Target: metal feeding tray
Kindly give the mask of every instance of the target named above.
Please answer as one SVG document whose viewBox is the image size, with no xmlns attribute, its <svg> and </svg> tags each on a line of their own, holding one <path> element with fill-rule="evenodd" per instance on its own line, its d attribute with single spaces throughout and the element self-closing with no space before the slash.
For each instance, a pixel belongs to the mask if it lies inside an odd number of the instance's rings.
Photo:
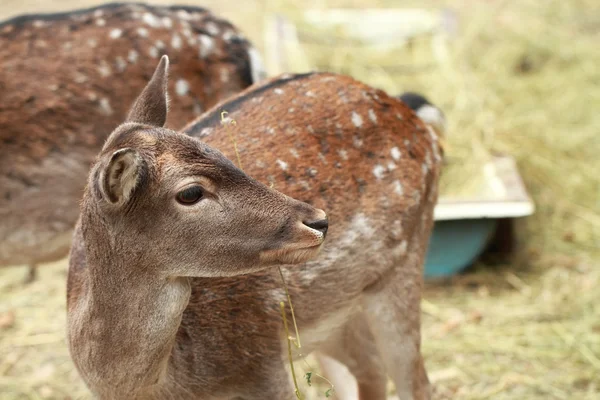
<svg viewBox="0 0 600 400">
<path fill-rule="evenodd" d="M 534 205 L 527 192 L 519 174 L 515 161 L 508 155 L 495 155 L 483 167 L 485 179 L 476 194 L 458 198 L 441 195 L 434 211 L 435 226 L 430 242 L 425 265 L 425 278 L 449 277 L 463 270 L 476 261 L 486 248 L 498 227 L 499 221 L 531 215 L 534 211 Z M 402 44 L 414 37 L 428 35 L 433 38 L 441 32 L 451 33 L 455 21 L 446 13 L 437 13 L 425 10 L 374 9 L 362 10 L 333 9 L 329 10 L 310 10 L 301 15 L 305 23 L 322 28 L 342 26 L 346 35 L 358 39 L 363 43 L 378 43 L 385 48 L 385 43 Z M 267 70 L 272 75 L 288 72 L 306 72 L 314 69 L 302 49 L 297 25 L 281 15 L 275 15 L 268 20 L 265 26 L 265 42 Z M 318 38 L 324 42 L 328 38 Z"/>
</svg>

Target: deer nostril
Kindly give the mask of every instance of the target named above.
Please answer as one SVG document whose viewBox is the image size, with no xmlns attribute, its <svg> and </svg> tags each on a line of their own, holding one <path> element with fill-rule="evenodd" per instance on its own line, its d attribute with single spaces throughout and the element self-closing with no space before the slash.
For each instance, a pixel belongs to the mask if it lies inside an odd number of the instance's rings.
<svg viewBox="0 0 600 400">
<path fill-rule="evenodd" d="M 307 222 L 303 222 L 306 226 L 312 229 L 319 231 L 323 233 L 323 235 L 326 235 L 328 228 L 328 219 L 322 219 L 320 220 Z"/>
</svg>

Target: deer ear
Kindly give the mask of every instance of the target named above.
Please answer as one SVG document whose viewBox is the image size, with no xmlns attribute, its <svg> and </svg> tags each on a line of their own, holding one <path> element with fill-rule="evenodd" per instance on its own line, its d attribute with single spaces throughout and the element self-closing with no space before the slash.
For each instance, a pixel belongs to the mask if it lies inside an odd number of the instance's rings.
<svg viewBox="0 0 600 400">
<path fill-rule="evenodd" d="M 160 127 L 164 126 L 167 117 L 168 99 L 167 83 L 168 79 L 169 60 L 168 56 L 163 55 L 151 79 L 137 99 L 132 107 L 128 116 L 125 122 L 135 122 Z"/>
<path fill-rule="evenodd" d="M 143 170 L 144 162 L 141 156 L 136 150 L 129 148 L 125 148 L 116 151 L 112 154 L 108 163 L 104 168 L 100 176 L 101 181 L 100 184 L 105 199 L 112 204 L 124 204 L 130 199 L 133 192 L 140 182 L 140 178 Z"/>
</svg>

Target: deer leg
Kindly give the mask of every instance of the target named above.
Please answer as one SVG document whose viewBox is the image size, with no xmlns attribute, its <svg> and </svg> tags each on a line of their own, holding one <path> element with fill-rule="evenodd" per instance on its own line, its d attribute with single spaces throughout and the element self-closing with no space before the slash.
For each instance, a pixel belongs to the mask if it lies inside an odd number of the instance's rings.
<svg viewBox="0 0 600 400">
<path fill-rule="evenodd" d="M 27 284 L 31 283 L 35 281 L 37 277 L 37 265 L 35 264 L 29 264 L 28 267 L 27 274 L 24 280 L 24 283 Z"/>
<path fill-rule="evenodd" d="M 365 292 L 364 301 L 364 309 L 376 342 L 388 372 L 395 384 L 399 400 L 427 400 L 431 398 L 431 390 L 420 350 L 420 305 L 421 297 L 423 256 L 417 246 L 412 253 L 409 245 L 406 260 L 400 267 L 394 268 L 386 278 L 372 286 Z"/>
<path fill-rule="evenodd" d="M 324 376 L 331 381 L 335 388 L 336 398 L 340 400 L 386 400 L 386 393 L 387 377 L 384 363 L 380 355 L 373 336 L 369 328 L 365 315 L 361 313 L 349 322 L 322 347 L 317 355 Z M 347 372 L 335 359 L 347 367 Z"/>
</svg>

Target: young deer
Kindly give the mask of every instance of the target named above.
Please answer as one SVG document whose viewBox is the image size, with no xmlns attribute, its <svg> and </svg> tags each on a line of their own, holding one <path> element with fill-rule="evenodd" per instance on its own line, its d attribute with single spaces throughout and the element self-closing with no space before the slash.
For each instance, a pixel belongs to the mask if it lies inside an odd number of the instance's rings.
<svg viewBox="0 0 600 400">
<path fill-rule="evenodd" d="M 193 7 L 158 7 L 139 4 L 110 4 L 100 7 L 60 14 L 26 15 L 0 23 L 0 222 L 0 265 L 35 264 L 56 260 L 67 254 L 74 225 L 78 214 L 77 202 L 80 197 L 90 165 L 109 132 L 123 120 L 131 104 L 153 73 L 155 60 L 167 52 L 173 59 L 172 86 L 175 95 L 171 102 L 170 126 L 190 120 L 219 101 L 246 88 L 262 76 L 260 61 L 255 50 L 231 24 L 216 17 L 206 10 Z"/>
<path fill-rule="evenodd" d="M 343 362 L 358 379 L 360 400 L 385 400 L 387 375 L 391 374 L 401 399 L 428 399 L 429 385 L 420 351 L 420 304 L 423 260 L 431 228 L 441 156 L 436 137 L 404 103 L 347 77 L 329 74 L 306 74 L 273 79 L 213 108 L 186 128 L 191 137 L 161 128 L 166 110 L 166 69 L 163 63 L 135 105 L 128 122 L 112 133 L 90 174 L 71 253 L 68 289 L 68 333 L 72 357 L 85 382 L 99 398 L 246 399 L 295 399 L 286 364 L 286 340 L 278 304 L 286 299 L 276 268 L 266 267 L 280 263 L 293 299 L 305 355 L 316 350 Z M 322 209 L 327 210 L 333 224 L 319 260 L 310 260 L 322 242 L 327 225 Z M 224 158 L 236 159 L 229 133 L 233 134 L 245 173 Z M 305 202 L 300 203 L 248 178 L 247 174 Z M 220 120 L 224 109 L 238 124 L 224 127 Z"/>
</svg>

